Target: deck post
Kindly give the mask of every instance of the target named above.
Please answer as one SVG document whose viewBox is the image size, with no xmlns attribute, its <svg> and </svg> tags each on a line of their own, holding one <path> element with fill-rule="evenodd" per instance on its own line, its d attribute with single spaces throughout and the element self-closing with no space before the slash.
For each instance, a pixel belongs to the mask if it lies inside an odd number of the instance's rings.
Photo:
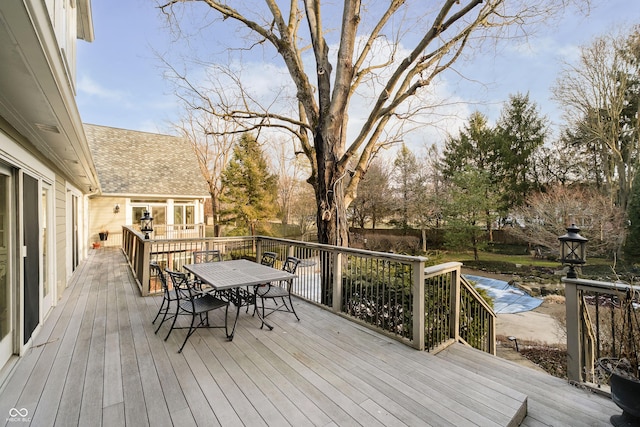
<svg viewBox="0 0 640 427">
<path fill-rule="evenodd" d="M 425 264 L 424 260 L 412 262 L 412 291 L 413 299 L 412 304 L 413 318 L 412 316 L 413 326 L 413 347 L 421 351 L 425 351 Z"/>
<path fill-rule="evenodd" d="M 565 287 L 566 326 L 567 338 L 567 373 L 569 381 L 576 381 L 580 383 L 583 381 L 582 369 L 583 359 L 582 361 L 581 340 L 579 309 L 579 293 L 577 284 L 563 280 Z"/>
<path fill-rule="evenodd" d="M 460 340 L 460 302 L 461 272 L 461 268 L 459 264 L 456 268 L 451 271 L 450 308 L 451 323 L 450 324 L 450 338 L 454 339 L 456 342 Z"/>
<path fill-rule="evenodd" d="M 148 296 L 150 293 L 150 272 L 151 250 L 152 245 L 149 240 L 141 239 L 142 252 L 138 255 L 141 257 L 141 269 L 140 273 L 142 290 L 141 290 L 142 296 Z"/>
<path fill-rule="evenodd" d="M 342 292 L 342 264 L 343 256 L 342 252 L 335 251 L 330 253 L 333 254 L 333 269 L 331 277 L 332 277 L 332 310 L 337 313 L 340 313 L 342 308 L 342 301 L 343 297 Z"/>
</svg>

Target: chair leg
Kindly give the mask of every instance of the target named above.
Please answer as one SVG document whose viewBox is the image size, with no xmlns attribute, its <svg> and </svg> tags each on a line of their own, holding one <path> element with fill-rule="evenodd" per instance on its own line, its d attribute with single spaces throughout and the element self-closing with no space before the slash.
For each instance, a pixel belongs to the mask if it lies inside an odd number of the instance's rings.
<svg viewBox="0 0 640 427">
<path fill-rule="evenodd" d="M 168 333 L 167 334 L 164 340 L 165 340 L 166 342 L 175 326 L 178 316 L 178 312 L 180 308 L 178 303 L 176 308 L 176 312 L 173 318 L 173 321 Z"/>
<path fill-rule="evenodd" d="M 188 332 L 182 344 L 182 345 L 178 351 L 178 353 L 181 353 L 186 343 L 189 338 L 195 331 L 196 328 L 194 326 L 196 316 L 195 312 L 192 316 L 191 324 Z"/>
<path fill-rule="evenodd" d="M 261 329 L 263 329 L 265 322 L 264 324 L 265 314 L 265 302 L 264 298 L 261 297 L 262 313 L 261 322 Z"/>
<path fill-rule="evenodd" d="M 289 304 L 292 312 L 298 321 L 300 321 L 300 319 L 295 311 L 295 309 L 292 302 L 291 295 L 289 295 Z M 285 304 L 286 306 L 286 303 Z"/>
<path fill-rule="evenodd" d="M 162 319 L 157 327 L 155 331 L 155 333 L 156 335 L 163 324 L 167 317 L 167 315 L 170 309 L 170 300 L 167 300 L 167 306 L 165 310 L 164 311 Z"/>
<path fill-rule="evenodd" d="M 249 307 L 253 301 L 254 306 L 255 304 L 255 295 L 250 292 L 250 288 L 248 285 L 246 288 L 246 299 L 247 297 L 246 304 L 246 313 L 248 313 L 249 309 Z"/>
<path fill-rule="evenodd" d="M 152 324 L 155 324 L 155 322 L 163 311 L 164 309 L 165 302 L 169 302 L 168 301 L 165 296 L 163 298 L 160 309 L 159 308 L 158 312 L 152 322 Z M 166 311 L 165 312 L 166 314 Z"/>
<path fill-rule="evenodd" d="M 258 308 L 257 302 L 258 304 L 258 297 L 257 290 L 259 285 L 257 286 L 255 286 L 253 290 L 253 297 L 252 295 L 253 300 L 253 304 L 254 308 L 252 314 L 254 317 Z"/>
</svg>

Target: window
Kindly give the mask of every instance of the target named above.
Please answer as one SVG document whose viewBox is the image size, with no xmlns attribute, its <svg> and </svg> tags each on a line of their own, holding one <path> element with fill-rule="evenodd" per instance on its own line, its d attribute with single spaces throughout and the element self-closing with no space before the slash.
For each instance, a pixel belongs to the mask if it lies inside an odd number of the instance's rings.
<svg viewBox="0 0 640 427">
<path fill-rule="evenodd" d="M 182 204 L 176 203 L 174 206 L 174 224 L 179 225 L 193 225 L 195 222 L 195 206 L 191 204 Z"/>
</svg>

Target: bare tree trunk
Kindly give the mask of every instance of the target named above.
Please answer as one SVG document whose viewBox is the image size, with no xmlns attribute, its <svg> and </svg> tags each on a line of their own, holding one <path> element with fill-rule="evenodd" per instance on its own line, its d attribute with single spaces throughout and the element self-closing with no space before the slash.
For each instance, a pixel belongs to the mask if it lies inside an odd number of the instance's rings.
<svg viewBox="0 0 640 427">
<path fill-rule="evenodd" d="M 212 205 L 212 212 L 214 232 L 214 237 L 221 237 L 220 214 L 220 202 L 218 196 L 211 191 Z"/>
<path fill-rule="evenodd" d="M 427 241 L 427 233 L 425 228 L 423 227 L 421 231 L 422 237 L 422 251 L 425 252 L 426 252 L 427 248 L 426 239 Z"/>
</svg>

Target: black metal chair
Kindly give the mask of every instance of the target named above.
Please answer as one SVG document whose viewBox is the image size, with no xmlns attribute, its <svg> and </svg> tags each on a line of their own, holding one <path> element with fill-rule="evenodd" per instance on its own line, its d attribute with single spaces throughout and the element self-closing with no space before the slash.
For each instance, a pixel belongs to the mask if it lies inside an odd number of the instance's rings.
<svg viewBox="0 0 640 427">
<path fill-rule="evenodd" d="M 227 316 L 229 303 L 210 294 L 199 291 L 196 287 L 193 282 L 189 281 L 186 274 L 169 270 L 165 270 L 171 279 L 176 296 L 177 302 L 177 307 L 171 327 L 164 341 L 168 339 L 173 329 L 190 329 L 177 353 L 181 353 L 187 341 L 197 328 L 227 328 Z M 225 307 L 225 326 L 210 326 L 208 312 Z M 189 327 L 180 327 L 176 326 L 177 318 L 182 315 L 191 317 L 191 321 Z M 195 322 L 198 317 L 199 319 L 198 323 Z"/>
<path fill-rule="evenodd" d="M 300 320 L 294 308 L 291 297 L 293 278 L 285 281 L 280 281 L 256 286 L 254 290 L 256 302 L 256 310 L 258 309 L 257 304 L 258 297 L 261 301 L 262 319 L 271 314 L 278 311 L 293 313 L 297 320 Z M 285 259 L 282 270 L 295 274 L 301 259 L 290 256 Z M 274 300 L 276 304 L 275 307 L 268 308 L 268 311 L 265 310 L 265 300 Z M 276 303 L 278 299 L 281 299 L 281 304 Z M 264 320 L 261 326 L 264 327 Z M 288 305 L 286 300 L 288 298 Z"/>
<path fill-rule="evenodd" d="M 200 251 L 194 251 L 192 255 L 194 264 L 201 263 L 214 262 L 218 262 L 222 261 L 222 256 L 220 250 L 204 250 Z M 203 286 L 207 287 L 207 283 L 203 283 L 198 279 L 193 276 L 193 280 L 199 290 L 202 290 Z M 215 292 L 215 296 L 219 297 L 225 296 L 219 292 Z"/>
<path fill-rule="evenodd" d="M 255 293 L 249 287 L 247 289 L 242 291 L 243 303 L 246 307 L 247 314 L 250 306 L 254 304 L 254 313 L 255 315 L 256 305 Z M 274 266 L 277 259 L 277 254 L 274 252 L 267 252 L 262 253 L 260 264 L 272 267 Z"/>
<path fill-rule="evenodd" d="M 263 252 L 260 263 L 267 266 L 272 267 L 275 265 L 275 261 L 277 260 L 277 254 L 274 252 Z"/>
<path fill-rule="evenodd" d="M 220 250 L 205 250 L 201 251 L 193 251 L 193 263 L 195 264 L 199 263 L 212 262 L 218 262 L 222 261 L 222 258 Z"/>
<path fill-rule="evenodd" d="M 160 281 L 163 292 L 163 299 L 160 307 L 152 323 L 153 325 L 162 314 L 162 318 L 155 331 L 156 335 L 164 321 L 171 319 L 174 315 L 170 313 L 172 302 L 176 303 L 177 301 L 175 294 L 170 291 L 166 277 L 159 265 L 155 262 L 151 262 L 150 266 L 152 272 L 158 279 Z"/>
</svg>

